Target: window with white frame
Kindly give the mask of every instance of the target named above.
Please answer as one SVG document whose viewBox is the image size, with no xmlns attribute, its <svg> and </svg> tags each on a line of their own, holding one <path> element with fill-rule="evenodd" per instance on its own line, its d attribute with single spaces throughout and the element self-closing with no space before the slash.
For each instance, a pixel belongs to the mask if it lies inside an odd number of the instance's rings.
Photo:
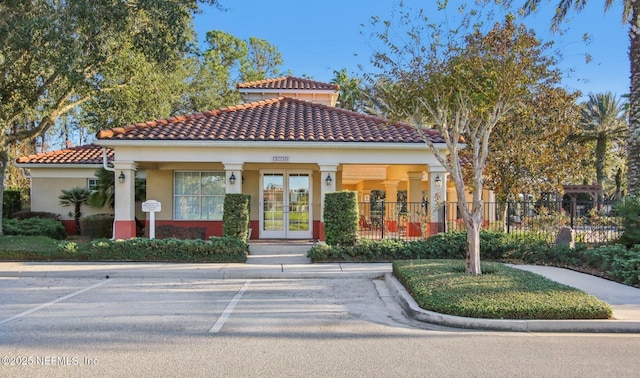
<svg viewBox="0 0 640 378">
<path fill-rule="evenodd" d="M 176 171 L 174 174 L 174 220 L 222 220 L 224 199 L 226 191 L 226 177 L 225 172 L 200 171 Z"/>
<path fill-rule="evenodd" d="M 99 179 L 90 178 L 88 179 L 87 180 L 87 187 L 90 191 L 97 190 L 97 189 L 100 184 L 100 183 Z"/>
</svg>

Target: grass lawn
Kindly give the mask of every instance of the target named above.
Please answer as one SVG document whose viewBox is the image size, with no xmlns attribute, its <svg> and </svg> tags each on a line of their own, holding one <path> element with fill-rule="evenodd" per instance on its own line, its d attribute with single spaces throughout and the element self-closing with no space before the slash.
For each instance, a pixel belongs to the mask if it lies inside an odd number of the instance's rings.
<svg viewBox="0 0 640 378">
<path fill-rule="evenodd" d="M 25 236 L 5 235 L 0 237 L 0 258 L 3 260 L 28 260 L 33 259 L 40 260 L 58 255 L 58 245 L 61 241 L 42 236 Z"/>
<path fill-rule="evenodd" d="M 405 287 L 421 308 L 445 314 L 468 317 L 502 319 L 607 319 L 612 317 L 612 308 L 595 297 L 532 273 L 508 267 L 498 263 L 482 262 L 483 275 L 471 276 L 464 273 L 464 260 L 408 260 L 393 262 L 393 274 Z"/>
</svg>

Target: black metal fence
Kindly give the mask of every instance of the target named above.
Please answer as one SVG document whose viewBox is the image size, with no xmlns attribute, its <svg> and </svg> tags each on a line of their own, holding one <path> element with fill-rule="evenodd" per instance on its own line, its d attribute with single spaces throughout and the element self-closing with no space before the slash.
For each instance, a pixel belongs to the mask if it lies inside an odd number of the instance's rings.
<svg viewBox="0 0 640 378">
<path fill-rule="evenodd" d="M 622 220 L 615 215 L 614 204 L 609 203 L 596 205 L 591 201 L 539 201 L 537 202 L 484 202 L 483 207 L 483 229 L 507 232 L 511 234 L 531 235 L 548 240 L 553 241 L 561 228 L 567 226 L 575 231 L 576 241 L 590 244 L 614 241 L 620 236 Z M 396 239 L 413 240 L 425 238 L 439 232 L 464 231 L 465 227 L 457 203 L 447 203 L 430 210 L 427 202 L 412 203 L 380 201 L 359 203 L 359 232 L 361 238 L 376 239 Z"/>
</svg>

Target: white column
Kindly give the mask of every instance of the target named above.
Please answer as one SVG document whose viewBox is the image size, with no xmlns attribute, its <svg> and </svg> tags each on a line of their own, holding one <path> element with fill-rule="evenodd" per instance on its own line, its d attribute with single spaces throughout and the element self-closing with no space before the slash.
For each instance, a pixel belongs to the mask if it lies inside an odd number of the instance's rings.
<svg viewBox="0 0 640 378">
<path fill-rule="evenodd" d="M 114 187 L 115 191 L 114 228 L 114 239 L 125 239 L 136 237 L 135 213 L 135 179 L 136 163 L 131 161 L 114 161 Z"/>
<path fill-rule="evenodd" d="M 429 205 L 429 210 L 431 222 L 438 222 L 439 220 L 441 205 L 446 202 L 446 189 L 447 173 L 444 171 L 439 171 L 431 170 L 429 173 Z"/>
<path fill-rule="evenodd" d="M 324 209 L 325 195 L 327 192 L 331 192 L 336 191 L 337 183 L 337 170 L 338 164 L 330 164 L 326 165 L 319 165 L 320 169 L 320 182 L 321 192 L 320 213 L 321 221 L 324 222 Z M 327 179 L 330 178 L 330 180 Z"/>
<path fill-rule="evenodd" d="M 409 207 L 409 214 L 411 221 L 420 221 L 420 215 L 414 212 L 420 209 L 417 204 L 422 201 L 422 182 L 423 172 L 408 172 L 407 202 L 410 203 Z"/>
<path fill-rule="evenodd" d="M 225 168 L 226 180 L 226 193 L 242 193 L 242 187 L 243 163 L 235 162 L 222 162 Z M 231 181 L 235 181 L 232 184 Z"/>
</svg>

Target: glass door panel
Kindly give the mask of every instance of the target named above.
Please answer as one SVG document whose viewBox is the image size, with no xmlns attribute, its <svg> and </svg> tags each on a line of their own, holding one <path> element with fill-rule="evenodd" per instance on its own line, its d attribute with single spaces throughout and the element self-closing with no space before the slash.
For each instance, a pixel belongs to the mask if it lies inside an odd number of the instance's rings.
<svg viewBox="0 0 640 378">
<path fill-rule="evenodd" d="M 263 231 L 284 232 L 285 228 L 284 195 L 283 197 L 284 185 L 284 174 L 265 174 L 263 178 Z"/>
</svg>

